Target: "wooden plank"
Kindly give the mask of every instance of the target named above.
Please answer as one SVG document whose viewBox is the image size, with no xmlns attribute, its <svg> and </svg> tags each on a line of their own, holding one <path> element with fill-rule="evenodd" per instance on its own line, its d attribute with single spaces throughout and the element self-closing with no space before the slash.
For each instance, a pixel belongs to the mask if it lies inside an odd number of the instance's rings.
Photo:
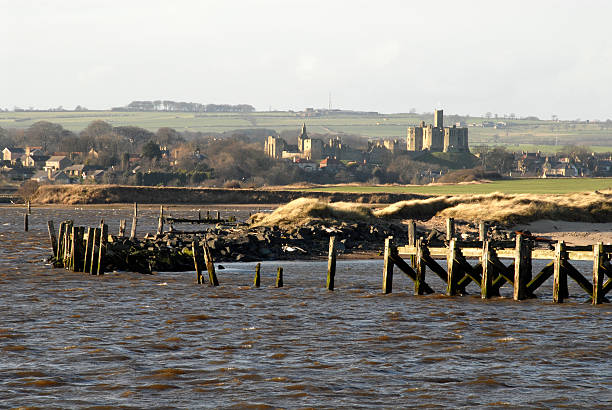
<svg viewBox="0 0 612 410">
<path fill-rule="evenodd" d="M 94 234 L 94 228 L 88 227 L 85 242 L 85 250 L 83 272 L 90 273 L 91 269 L 91 264 L 93 244 L 95 235 Z"/>
<path fill-rule="evenodd" d="M 429 288 L 425 281 L 426 271 L 426 265 L 422 259 L 424 252 L 424 245 L 420 239 L 416 242 L 417 252 L 414 258 L 415 262 L 413 266 L 415 267 L 414 295 L 422 295 L 426 293 L 426 288 Z M 433 293 L 433 290 L 430 291 Z"/>
<path fill-rule="evenodd" d="M 408 246 L 415 246 L 416 244 L 416 224 L 414 220 L 409 220 L 408 225 Z M 416 255 L 411 255 L 410 258 L 410 262 L 412 266 L 412 267 L 416 267 Z"/>
<path fill-rule="evenodd" d="M 550 262 L 527 284 L 526 288 L 529 295 L 531 295 L 553 274 L 554 270 L 554 262 Z"/>
<path fill-rule="evenodd" d="M 603 261 L 603 243 L 599 242 L 598 244 L 593 245 L 593 272 L 592 295 L 592 304 L 601 304 L 603 300 L 602 288 L 604 276 L 602 269 Z"/>
<path fill-rule="evenodd" d="M 562 303 L 567 296 L 567 275 L 566 270 L 562 268 L 562 263 L 565 256 L 565 243 L 562 241 L 558 241 L 555 248 L 555 253 L 553 273 L 553 303 Z"/>
<path fill-rule="evenodd" d="M 92 236 L 92 245 L 91 260 L 89 273 L 92 275 L 98 275 L 97 267 L 98 269 L 99 252 L 100 250 L 99 245 L 100 241 L 101 229 L 99 228 L 94 228 Z"/>
<path fill-rule="evenodd" d="M 562 261 L 562 267 L 566 272 L 567 276 L 571 277 L 591 298 L 593 295 L 593 287 L 592 283 L 587 280 L 577 269 L 566 261 Z"/>
<path fill-rule="evenodd" d="M 108 225 L 104 224 L 102 220 L 100 227 L 100 235 L 98 243 L 99 245 L 97 273 L 97 275 L 103 275 L 105 272 L 104 267 L 105 267 L 104 263 L 104 259 L 106 254 L 107 241 L 108 235 Z"/>
<path fill-rule="evenodd" d="M 428 267 L 442 280 L 447 284 L 448 279 L 448 275 L 446 271 L 432 258 L 426 253 L 427 249 L 428 248 L 424 248 L 424 251 L 421 259 L 426 265 Z"/>
<path fill-rule="evenodd" d="M 336 257 L 335 240 L 335 236 L 331 236 L 329 241 L 328 258 L 328 262 L 327 277 L 326 286 L 328 290 L 333 291 L 334 289 L 334 284 L 336 269 Z"/>
<path fill-rule="evenodd" d="M 118 236 L 120 237 L 124 237 L 125 235 L 126 225 L 126 221 L 125 219 L 121 219 L 120 221 L 119 228 Z"/>
<path fill-rule="evenodd" d="M 382 293 L 387 294 L 392 293 L 393 273 L 394 262 L 391 259 L 391 249 L 393 245 L 393 237 L 391 236 L 385 239 L 384 257 L 383 274 Z"/>
</svg>

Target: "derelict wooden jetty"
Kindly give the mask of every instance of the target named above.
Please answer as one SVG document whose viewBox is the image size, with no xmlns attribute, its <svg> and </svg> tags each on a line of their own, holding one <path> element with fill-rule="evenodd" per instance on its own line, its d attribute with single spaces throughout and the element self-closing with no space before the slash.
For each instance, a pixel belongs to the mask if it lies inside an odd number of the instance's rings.
<svg viewBox="0 0 612 410">
<path fill-rule="evenodd" d="M 447 222 L 447 241 L 426 241 L 421 238 L 416 239 L 414 221 L 409 224 L 409 243 L 404 246 L 395 246 L 392 236 L 385 241 L 382 291 L 387 294 L 392 292 L 394 265 L 414 281 L 414 295 L 430 294 L 435 292 L 426 282 L 427 267 L 446 284 L 445 294 L 451 296 L 466 294 L 466 286 L 473 282 L 480 288 L 481 298 L 486 299 L 500 295 L 499 290 L 506 283 L 513 285 L 513 297 L 515 301 L 534 297 L 534 293 L 548 278 L 553 277 L 553 302 L 560 303 L 569 297 L 568 286 L 568 277 L 578 283 L 595 305 L 608 300 L 604 297 L 612 288 L 612 245 L 604 245 L 600 243 L 590 246 L 568 246 L 562 241 L 556 242 L 553 249 L 540 249 L 536 247 L 536 240 L 530 239 L 528 235 L 517 234 L 515 241 L 493 241 L 486 238 L 481 224 L 479 241 L 460 241 L 454 238 L 453 222 L 451 218 Z M 593 261 L 592 282 L 585 277 L 568 261 Z M 533 277 L 532 260 L 546 260 L 551 261 Z M 447 269 L 443 268 L 436 260 L 446 259 Z M 468 263 L 470 259 L 479 261 L 474 265 Z M 511 263 L 507 265 L 501 261 L 510 259 Z M 402 257 L 409 257 L 410 263 L 406 262 Z"/>
</svg>

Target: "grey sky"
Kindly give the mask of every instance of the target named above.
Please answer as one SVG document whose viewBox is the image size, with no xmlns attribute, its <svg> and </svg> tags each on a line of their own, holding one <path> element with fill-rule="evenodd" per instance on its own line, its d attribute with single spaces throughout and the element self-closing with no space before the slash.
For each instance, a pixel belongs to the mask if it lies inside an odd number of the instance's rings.
<svg viewBox="0 0 612 410">
<path fill-rule="evenodd" d="M 610 23 L 612 2 L 602 1 L 332 1 L 235 1 L 114 1 L 60 0 L 54 1 L 0 0 L 0 107 L 9 108 L 13 106 L 47 108 L 62 105 L 68 109 L 80 104 L 92 109 L 123 105 L 133 100 L 166 99 L 207 103 L 252 103 L 258 110 L 326 107 L 330 90 L 334 108 L 370 110 L 385 112 L 429 111 L 438 105 L 450 113 L 480 115 L 487 112 L 549 117 L 554 113 L 565 119 L 612 119 L 612 109 L 606 100 L 612 88 L 612 29 Z"/>
</svg>

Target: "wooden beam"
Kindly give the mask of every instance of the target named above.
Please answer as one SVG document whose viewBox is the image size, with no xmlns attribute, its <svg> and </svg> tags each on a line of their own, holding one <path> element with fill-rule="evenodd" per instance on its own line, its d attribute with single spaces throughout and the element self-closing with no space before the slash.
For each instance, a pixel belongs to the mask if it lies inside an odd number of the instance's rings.
<svg viewBox="0 0 612 410">
<path fill-rule="evenodd" d="M 593 296 L 593 284 L 586 279 L 578 270 L 566 261 L 562 261 L 562 267 L 566 272 L 567 276 L 571 277 L 576 283 L 578 283 L 581 288 L 591 297 Z"/>
<path fill-rule="evenodd" d="M 492 292 L 493 267 L 490 259 L 490 255 L 492 251 L 489 241 L 485 241 L 483 246 L 482 261 L 481 297 L 484 299 L 488 299 L 492 296 Z"/>
<path fill-rule="evenodd" d="M 135 202 L 133 206 L 133 215 L 131 228 L 130 237 L 132 240 L 136 238 L 137 221 L 138 213 L 138 204 Z"/>
<path fill-rule="evenodd" d="M 554 262 L 550 262 L 527 284 L 526 288 L 529 295 L 533 295 L 534 292 L 553 274 L 554 270 Z"/>
<path fill-rule="evenodd" d="M 58 247 L 57 240 L 54 228 L 54 224 L 52 220 L 47 221 L 48 229 L 48 233 L 51 246 L 53 254 L 53 257 L 57 259 L 57 255 Z"/>
<path fill-rule="evenodd" d="M 196 278 L 197 284 L 203 284 L 203 280 L 202 271 L 201 267 L 199 263 L 199 253 L 198 251 L 199 247 L 196 241 L 192 241 L 192 251 L 194 266 L 194 268 L 196 272 Z"/>
<path fill-rule="evenodd" d="M 435 292 L 431 289 L 429 285 L 424 282 L 424 278 L 419 284 L 417 289 L 417 272 L 406 262 L 396 253 L 392 253 L 390 257 L 392 262 L 404 273 L 411 279 L 415 282 L 415 295 L 430 294 Z"/>
<path fill-rule="evenodd" d="M 532 273 L 531 252 L 531 248 L 528 241 L 524 239 L 523 234 L 517 234 L 516 237 L 515 260 L 514 265 L 514 279 L 513 300 L 525 300 L 528 296 L 527 285 L 531 280 Z"/>
<path fill-rule="evenodd" d="M 487 229 L 485 221 L 479 221 L 478 227 L 479 235 L 479 241 L 485 242 L 487 234 Z"/>
<path fill-rule="evenodd" d="M 454 218 L 447 218 L 446 223 L 446 241 L 450 241 L 455 238 L 455 229 Z"/>
<path fill-rule="evenodd" d="M 218 279 L 217 278 L 213 260 L 211 255 L 210 250 L 206 242 L 205 241 L 203 246 L 205 265 L 209 275 L 209 286 L 215 287 L 219 285 Z"/>
<path fill-rule="evenodd" d="M 276 286 L 275 284 L 276 288 L 281 288 L 284 286 L 283 279 L 283 268 L 281 267 L 279 267 L 277 271 Z"/>
<path fill-rule="evenodd" d="M 261 263 L 257 263 L 256 267 L 255 268 L 255 275 L 253 283 L 253 287 L 259 288 L 260 286 L 260 277 Z"/>
<path fill-rule="evenodd" d="M 457 262 L 457 254 L 459 250 L 455 239 L 451 239 L 448 250 L 447 259 L 447 290 L 446 294 L 449 296 L 454 296 L 458 294 L 458 289 L 457 284 L 459 280 L 460 268 Z"/>
</svg>

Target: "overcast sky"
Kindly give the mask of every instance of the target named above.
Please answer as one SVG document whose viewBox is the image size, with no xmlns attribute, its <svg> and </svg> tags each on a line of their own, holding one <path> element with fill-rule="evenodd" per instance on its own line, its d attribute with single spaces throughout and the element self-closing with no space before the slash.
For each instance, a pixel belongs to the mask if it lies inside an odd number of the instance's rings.
<svg viewBox="0 0 612 410">
<path fill-rule="evenodd" d="M 327 107 L 330 91 L 333 108 L 394 112 L 429 111 L 438 106 L 449 113 L 481 115 L 488 111 L 501 114 L 536 115 L 546 119 L 555 114 L 564 119 L 612 119 L 612 107 L 608 101 L 612 88 L 612 1 L 440 1 L 357 1 L 331 0 L 227 1 L 37 0 L 0 0 L 0 107 L 73 108 L 79 104 L 95 110 L 124 105 L 133 100 L 165 99 L 205 103 L 253 104 L 258 110 Z"/>
</svg>

